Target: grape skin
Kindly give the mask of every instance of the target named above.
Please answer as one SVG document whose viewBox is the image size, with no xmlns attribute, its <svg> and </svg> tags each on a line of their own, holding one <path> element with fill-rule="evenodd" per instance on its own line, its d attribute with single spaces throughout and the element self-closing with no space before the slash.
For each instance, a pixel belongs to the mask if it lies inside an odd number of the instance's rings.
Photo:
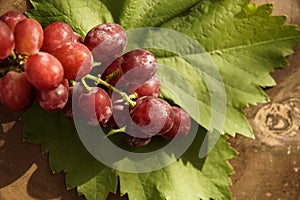
<svg viewBox="0 0 300 200">
<path fill-rule="evenodd" d="M 135 106 L 131 111 L 130 114 L 132 121 L 130 125 L 133 129 L 141 130 L 141 132 L 149 136 L 158 135 L 164 134 L 172 128 L 173 124 L 173 112 L 171 106 L 165 101 L 161 99 L 151 96 L 146 96 L 138 99 Z M 135 135 L 129 134 L 136 137 L 142 137 L 139 135 Z"/>
<path fill-rule="evenodd" d="M 155 74 L 154 76 L 143 84 L 134 83 L 130 83 L 128 87 L 128 93 L 131 94 L 136 93 L 137 97 L 139 98 L 145 96 L 151 96 L 158 97 L 160 93 L 161 85 L 159 80 L 157 76 Z"/>
<path fill-rule="evenodd" d="M 32 99 L 31 97 L 33 92 L 31 84 L 28 81 L 25 73 L 24 72 L 20 73 L 12 71 L 10 71 L 4 76 L 0 82 L 0 100 L 3 105 L 7 108 L 15 111 L 19 111 L 23 110 L 26 106 L 30 104 Z"/>
<path fill-rule="evenodd" d="M 78 100 L 81 94 L 82 93 L 86 91 L 84 87 L 83 87 L 81 83 L 76 83 L 76 84 L 70 87 L 69 88 L 69 95 L 68 100 L 63 110 L 64 114 L 67 118 L 74 118 L 75 115 L 78 116 Z"/>
<path fill-rule="evenodd" d="M 63 22 L 54 22 L 50 24 L 44 29 L 44 39 L 43 43 L 42 50 L 50 53 L 52 52 L 63 44 L 70 42 L 73 40 L 73 31 L 71 27 L 67 24 Z"/>
<path fill-rule="evenodd" d="M 91 70 L 93 65 L 93 58 L 92 54 L 88 48 L 82 44 L 81 43 L 73 42 L 69 42 L 64 44 L 57 49 L 52 52 L 53 55 L 60 61 L 63 66 L 64 70 L 64 77 L 69 80 L 77 80 L 83 77 L 88 74 Z"/>
<path fill-rule="evenodd" d="M 30 18 L 26 18 L 17 24 L 14 31 L 15 44 L 15 48 L 17 52 L 23 55 L 31 55 L 38 52 L 42 46 L 43 42 L 44 35 L 43 33 L 43 29 L 39 22 L 35 20 Z"/>
<path fill-rule="evenodd" d="M 97 26 L 96 26 L 89 31 L 84 40 L 84 44 L 93 52 L 93 55 L 95 60 L 100 62 L 104 62 L 112 60 L 117 57 L 125 50 L 128 40 L 126 34 L 126 33 L 123 28 L 119 25 L 115 23 L 104 23 L 106 24 L 101 24 Z"/>
<path fill-rule="evenodd" d="M 123 78 L 128 82 L 132 82 L 143 83 L 150 79 L 152 77 L 153 77 L 157 69 L 157 62 L 155 56 L 150 52 L 146 50 L 138 49 L 128 52 L 122 56 L 124 60 L 121 66 L 121 67 L 123 74 Z"/>
<path fill-rule="evenodd" d="M 82 44 L 84 43 L 83 37 L 82 39 L 81 35 L 77 34 L 79 33 L 73 32 L 72 41 L 73 42 L 83 43 Z"/>
<path fill-rule="evenodd" d="M 129 145 L 137 147 L 140 147 L 148 145 L 151 141 L 152 138 L 150 137 L 140 138 L 136 137 L 126 134 L 125 135 L 125 139 Z"/>
<path fill-rule="evenodd" d="M 174 113 L 174 123 L 172 128 L 166 133 L 162 135 L 164 137 L 168 139 L 177 138 L 182 137 L 188 134 L 191 128 L 191 119 L 187 112 L 183 110 L 183 109 L 176 106 L 172 106 L 172 109 Z"/>
<path fill-rule="evenodd" d="M 14 32 L 15 26 L 21 21 L 27 18 L 23 13 L 16 11 L 9 11 L 5 13 L 0 17 L 0 21 L 1 20 L 7 24 L 10 28 L 12 32 Z"/>
<path fill-rule="evenodd" d="M 123 61 L 123 57 L 119 57 L 116 59 L 111 63 L 107 66 L 108 65 L 100 66 L 105 68 L 105 69 L 102 75 L 103 79 L 112 85 L 115 86 L 119 80 L 122 76 L 123 74 L 121 69 L 121 65 Z M 115 74 L 112 79 L 109 80 L 109 76 L 113 74 Z"/>
<path fill-rule="evenodd" d="M 45 52 L 39 52 L 28 57 L 26 61 L 24 66 L 27 77 L 30 83 L 36 88 L 40 90 L 48 90 L 53 89 L 59 85 L 62 82 L 64 74 L 64 70 L 63 67 L 59 61 L 59 60 L 50 54 Z"/>
<path fill-rule="evenodd" d="M 45 110 L 49 112 L 56 112 L 62 110 L 65 106 L 68 100 L 69 92 L 69 88 L 68 81 L 67 79 L 63 79 L 65 80 L 61 83 L 55 88 L 51 90 L 37 90 L 36 93 L 36 97 L 37 101 L 41 107 Z"/>
<path fill-rule="evenodd" d="M 98 125 L 102 125 L 106 123 L 108 121 L 112 114 L 112 104 L 109 96 L 106 91 L 100 88 L 96 87 L 91 87 L 91 91 L 87 93 L 81 93 L 81 94 L 78 100 L 78 107 L 79 115 L 80 113 L 90 125 L 94 126 Z"/>
<path fill-rule="evenodd" d="M 0 22 L 0 39 L 1 43 L 0 48 L 0 60 L 7 58 L 11 53 L 13 50 L 15 46 L 14 40 L 14 36 L 10 29 L 8 25 L 1 21 Z"/>
<path fill-rule="evenodd" d="M 126 125 L 127 120 L 126 120 L 129 115 L 129 106 L 126 102 L 119 94 L 115 93 L 113 93 L 112 96 L 112 110 L 113 114 L 112 115 L 109 119 L 104 125 L 106 128 L 110 128 L 115 129 L 120 128 Z"/>
</svg>

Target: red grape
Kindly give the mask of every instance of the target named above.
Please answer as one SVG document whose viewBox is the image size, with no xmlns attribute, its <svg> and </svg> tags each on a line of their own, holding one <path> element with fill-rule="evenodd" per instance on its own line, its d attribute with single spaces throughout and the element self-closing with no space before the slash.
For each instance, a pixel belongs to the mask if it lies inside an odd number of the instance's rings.
<svg viewBox="0 0 300 200">
<path fill-rule="evenodd" d="M 128 82 L 132 82 L 143 83 L 151 78 L 155 73 L 157 69 L 157 62 L 154 55 L 150 52 L 145 50 L 140 49 L 136 49 L 129 52 L 123 55 L 124 60 L 121 66 L 122 72 L 123 72 L 123 76 Z"/>
<path fill-rule="evenodd" d="M 157 76 L 155 74 L 154 76 L 143 84 L 134 83 L 130 83 L 128 87 L 128 92 L 129 94 L 136 93 L 138 97 L 139 98 L 143 96 L 151 96 L 158 97 L 160 93 L 160 91 L 161 85 L 159 80 Z"/>
<path fill-rule="evenodd" d="M 191 119 L 188 113 L 181 108 L 174 106 L 172 107 L 174 114 L 174 123 L 172 128 L 166 133 L 162 135 L 164 137 L 170 139 L 175 138 L 182 137 L 188 134 L 191 128 Z"/>
<path fill-rule="evenodd" d="M 104 126 L 107 128 L 110 128 L 115 129 L 120 128 L 126 125 L 127 117 L 129 117 L 129 106 L 126 102 L 121 96 L 117 94 L 113 94 L 112 97 L 112 110 L 113 114 L 110 118 L 105 124 Z"/>
<path fill-rule="evenodd" d="M 97 61 L 102 62 L 106 61 L 111 60 L 117 57 L 125 50 L 127 43 L 127 38 L 126 33 L 123 28 L 119 25 L 114 23 L 108 23 L 104 24 L 101 24 L 91 29 L 86 36 L 84 40 L 84 44 L 93 52 L 94 58 Z"/>
<path fill-rule="evenodd" d="M 39 22 L 35 20 L 30 18 L 26 18 L 17 24 L 14 31 L 15 43 L 15 48 L 18 53 L 26 55 L 30 55 L 38 52 L 40 49 L 43 43 L 43 39 L 44 37 L 43 33 L 43 29 Z"/>
<path fill-rule="evenodd" d="M 47 111 L 52 112 L 56 112 L 62 110 L 66 104 L 68 100 L 69 92 L 69 88 L 68 81 L 67 79 L 63 79 L 65 80 L 61 83 L 55 88 L 51 90 L 37 90 L 36 93 L 36 97 L 37 101 L 42 108 Z"/>
<path fill-rule="evenodd" d="M 82 43 L 83 45 L 84 41 L 83 39 L 82 36 L 75 32 L 73 32 L 73 34 L 72 41 L 75 42 Z"/>
<path fill-rule="evenodd" d="M 150 143 L 152 138 L 148 136 L 148 137 L 141 138 L 132 136 L 127 134 L 125 134 L 125 139 L 128 143 L 129 145 L 139 147 L 145 146 Z"/>
<path fill-rule="evenodd" d="M 14 40 L 14 36 L 7 24 L 3 23 L 5 22 L 0 21 L 0 39 L 1 43 L 0 48 L 0 60 L 3 59 L 4 59 L 10 55 L 13 50 L 15 45 Z"/>
<path fill-rule="evenodd" d="M 82 44 L 81 43 L 73 42 L 69 42 L 64 44 L 60 47 L 52 52 L 53 55 L 59 59 L 63 66 L 64 70 L 64 77 L 67 79 L 72 80 L 76 80 L 81 78 L 86 75 L 91 71 L 93 64 L 93 58 L 92 54 L 88 48 Z"/>
<path fill-rule="evenodd" d="M 123 58 L 121 57 L 119 57 L 116 59 L 110 64 L 106 67 L 106 64 L 104 67 L 106 68 L 101 77 L 106 81 L 112 85 L 115 86 L 116 84 L 122 76 L 122 74 L 123 74 L 121 69 L 121 65 L 123 61 Z M 113 73 L 113 77 L 112 75 Z"/>
<path fill-rule="evenodd" d="M 27 18 L 23 13 L 16 11 L 9 11 L 5 13 L 0 17 L 0 20 L 4 21 L 10 28 L 12 32 L 14 32 L 15 26 L 21 21 Z"/>
<path fill-rule="evenodd" d="M 63 67 L 57 58 L 56 58 L 50 54 L 45 52 L 40 52 L 29 56 L 25 63 L 24 67 L 29 81 L 33 86 L 40 90 L 46 90 L 53 89 L 59 85 L 62 82 L 64 74 Z"/>
<path fill-rule="evenodd" d="M 77 110 L 78 112 L 78 100 L 81 93 L 85 91 L 85 89 L 82 85 L 81 83 L 76 83 L 75 85 L 70 87 L 69 90 L 69 97 L 67 102 L 64 108 L 63 109 L 64 115 L 69 118 L 73 118 L 76 113 Z"/>
<path fill-rule="evenodd" d="M 146 97 L 139 98 L 136 102 L 135 107 L 131 110 L 130 115 L 132 119 L 132 123 L 128 126 L 133 126 L 129 128 L 135 130 L 141 130 L 138 134 L 143 133 L 149 136 L 158 135 L 164 134 L 172 128 L 173 124 L 173 112 L 171 106 L 165 101 L 161 99 L 151 96 L 144 96 Z M 131 133 L 127 133 L 136 137 L 142 137 Z"/>
<path fill-rule="evenodd" d="M 54 22 L 50 24 L 44 29 L 44 39 L 42 48 L 44 52 L 45 51 L 50 53 L 52 52 L 60 46 L 65 43 L 70 42 L 73 40 L 73 31 L 71 27 L 67 24 L 63 22 Z"/>
<path fill-rule="evenodd" d="M 12 110 L 19 111 L 25 108 L 30 102 L 31 104 L 32 97 L 31 99 L 32 93 L 32 87 L 30 83 L 28 81 L 25 73 L 24 72 L 20 73 L 12 71 L 10 71 L 4 76 L 0 82 L 0 100 L 3 105 L 7 108 Z"/>
<path fill-rule="evenodd" d="M 87 120 L 88 124 L 95 126 L 98 125 L 102 125 L 108 121 L 112 114 L 112 104 L 109 96 L 106 91 L 100 88 L 96 87 L 92 87 L 90 92 L 86 93 L 81 93 L 81 94 L 78 100 L 78 110 L 85 120 Z"/>
</svg>

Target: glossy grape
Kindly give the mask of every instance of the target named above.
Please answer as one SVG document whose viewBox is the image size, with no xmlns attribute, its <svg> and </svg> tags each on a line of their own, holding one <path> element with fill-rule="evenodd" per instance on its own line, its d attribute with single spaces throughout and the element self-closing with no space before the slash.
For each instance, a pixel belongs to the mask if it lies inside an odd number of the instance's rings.
<svg viewBox="0 0 300 200">
<path fill-rule="evenodd" d="M 104 126 L 107 128 L 110 128 L 115 129 L 120 128 L 126 125 L 127 117 L 129 117 L 129 108 L 128 104 L 120 95 L 114 94 L 112 96 L 112 111 L 113 113 L 109 120 L 106 122 Z"/>
<path fill-rule="evenodd" d="M 69 88 L 68 81 L 67 79 L 63 79 L 65 80 L 61 83 L 55 88 L 51 90 L 37 90 L 36 93 L 36 97 L 37 101 L 41 107 L 45 110 L 49 112 L 56 112 L 62 110 L 65 106 L 68 100 L 69 92 Z"/>
<path fill-rule="evenodd" d="M 173 124 L 173 112 L 171 106 L 165 101 L 161 99 L 151 96 L 146 96 L 138 99 L 134 108 L 131 110 L 130 114 L 133 123 L 128 125 L 134 127 L 130 129 L 139 129 L 143 133 L 149 136 L 158 135 L 164 134 L 172 128 Z M 140 135 L 134 135 L 130 134 L 136 137 L 140 137 Z"/>
<path fill-rule="evenodd" d="M 72 41 L 75 42 L 82 43 L 83 45 L 84 41 L 83 39 L 82 36 L 75 32 L 73 32 L 73 34 Z"/>
<path fill-rule="evenodd" d="M 15 48 L 18 53 L 25 55 L 30 55 L 38 52 L 42 46 L 44 37 L 43 30 L 42 26 L 35 20 L 30 18 L 26 18 L 17 24 L 14 31 L 15 43 Z"/>
<path fill-rule="evenodd" d="M 13 50 L 15 45 L 14 40 L 14 36 L 7 24 L 1 21 L 0 22 L 0 39 L 1 43 L 0 48 L 0 60 L 3 59 L 4 59 L 10 55 Z"/>
<path fill-rule="evenodd" d="M 116 59 L 111 63 L 107 66 L 105 65 L 100 67 L 104 67 L 105 69 L 105 70 L 102 75 L 102 79 L 106 81 L 112 85 L 115 86 L 116 84 L 122 76 L 122 74 L 123 74 L 121 69 L 121 65 L 123 61 L 123 58 L 121 57 L 119 57 Z"/>
<path fill-rule="evenodd" d="M 150 52 L 146 50 L 138 49 L 129 52 L 123 55 L 124 60 L 121 66 L 121 67 L 123 74 L 124 79 L 128 81 L 128 82 L 132 82 L 143 83 L 151 78 L 155 73 L 157 69 L 157 62 L 155 56 Z"/>
<path fill-rule="evenodd" d="M 69 42 L 64 44 L 60 47 L 52 52 L 53 55 L 58 58 L 62 65 L 63 65 L 64 71 L 64 77 L 67 79 L 72 80 L 76 80 L 81 78 L 86 75 L 91 71 L 93 64 L 93 58 L 92 54 L 88 48 L 82 44 L 81 43 L 73 42 Z"/>
<path fill-rule="evenodd" d="M 88 124 L 95 126 L 98 125 L 102 125 L 108 121 L 112 114 L 112 104 L 109 96 L 106 91 L 100 88 L 96 87 L 92 87 L 90 92 L 86 93 L 81 93 L 81 94 L 78 100 L 78 111 L 81 116 L 86 120 Z"/>
<path fill-rule="evenodd" d="M 129 94 L 136 93 L 136 94 L 138 98 L 145 96 L 151 96 L 158 97 L 160 93 L 160 91 L 161 85 L 159 80 L 157 76 L 155 74 L 154 76 L 143 84 L 134 83 L 130 83 L 128 87 L 128 92 Z"/>
<path fill-rule="evenodd" d="M 56 88 L 62 81 L 64 76 L 64 71 L 63 67 L 57 58 L 56 58 L 50 54 L 45 52 L 39 52 L 28 57 L 26 61 L 24 66 L 27 77 L 30 83 L 35 87 L 40 90 L 48 90 Z"/>
<path fill-rule="evenodd" d="M 0 17 L 0 21 L 1 20 L 7 24 L 10 28 L 12 32 L 14 32 L 15 26 L 21 21 L 27 18 L 23 13 L 16 11 L 9 11 L 5 13 Z"/>
<path fill-rule="evenodd" d="M 81 93 L 85 92 L 85 88 L 83 87 L 81 83 L 77 83 L 73 86 L 69 87 L 69 95 L 68 100 L 64 108 L 63 109 L 64 115 L 69 118 L 74 118 L 75 114 L 77 117 L 78 113 L 78 100 L 81 94 Z"/>
<path fill-rule="evenodd" d="M 25 73 L 24 72 L 20 73 L 12 71 L 10 71 L 4 76 L 0 82 L 0 100 L 3 105 L 7 108 L 15 111 L 19 111 L 23 109 L 28 105 L 31 103 L 32 97 L 31 99 L 33 89 L 31 85 L 28 81 Z"/>
<path fill-rule="evenodd" d="M 164 137 L 170 139 L 175 138 L 182 137 L 188 134 L 191 128 L 191 119 L 187 112 L 185 111 L 181 108 L 174 106 L 172 106 L 172 109 L 174 113 L 174 123 L 172 128 L 166 133 L 162 135 Z"/>
<path fill-rule="evenodd" d="M 50 24 L 44 29 L 44 39 L 43 43 L 42 50 L 50 53 L 62 45 L 73 40 L 73 31 L 71 27 L 67 24 L 63 22 L 54 22 Z"/>
<path fill-rule="evenodd" d="M 91 29 L 86 36 L 84 40 L 84 44 L 93 52 L 94 58 L 97 61 L 102 62 L 110 60 L 112 60 L 117 57 L 125 50 L 127 43 L 128 39 L 127 38 L 126 33 L 123 28 L 119 25 L 114 23 L 107 23 L 105 24 L 101 24 Z"/>
</svg>

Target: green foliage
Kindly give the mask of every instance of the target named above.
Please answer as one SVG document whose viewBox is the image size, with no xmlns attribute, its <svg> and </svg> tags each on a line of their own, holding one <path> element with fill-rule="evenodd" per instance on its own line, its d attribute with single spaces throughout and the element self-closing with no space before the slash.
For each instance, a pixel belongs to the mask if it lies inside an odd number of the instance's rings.
<svg viewBox="0 0 300 200">
<path fill-rule="evenodd" d="M 268 98 L 260 87 L 274 86 L 276 84 L 269 74 L 276 67 L 281 67 L 287 64 L 285 57 L 293 52 L 292 47 L 299 43 L 300 39 L 299 31 L 295 30 L 295 26 L 288 26 L 284 25 L 286 17 L 280 16 L 275 17 L 270 15 L 272 8 L 272 4 L 268 4 L 258 7 L 251 5 L 246 7 L 247 1 L 243 0 L 235 1 L 228 0 L 224 1 L 203 1 L 203 3 L 196 6 L 185 16 L 179 16 L 162 25 L 162 27 L 176 30 L 196 39 L 207 51 L 218 68 L 222 76 L 226 92 L 226 119 L 224 127 L 224 131 L 233 135 L 239 133 L 252 138 L 253 134 L 247 122 L 241 109 L 249 105 L 268 101 Z M 199 83 L 194 90 L 200 92 L 197 95 L 202 110 L 200 124 L 206 128 L 208 128 L 210 121 L 210 108 L 207 102 L 210 102 L 210 94 L 205 92 L 205 86 L 201 77 L 190 77 L 188 70 L 184 79 Z M 179 70 L 182 68 L 192 68 L 191 64 L 180 57 L 172 57 L 168 58 L 161 58 L 160 61 Z"/>
<path fill-rule="evenodd" d="M 137 199 L 164 199 L 168 197 L 172 199 L 230 199 L 230 193 L 228 187 L 230 181 L 228 177 L 233 171 L 226 160 L 233 158 L 235 153 L 228 145 L 225 137 L 221 137 L 216 146 L 205 158 L 199 159 L 197 155 L 204 139 L 205 134 L 205 129 L 199 128 L 197 136 L 189 148 L 178 161 L 163 169 L 147 173 L 128 173 L 115 170 L 104 165 L 95 159 L 90 155 L 81 142 L 77 134 L 73 121 L 65 118 L 63 113 L 48 113 L 35 104 L 22 118 L 25 123 L 24 132 L 24 142 L 42 144 L 43 153 L 49 153 L 49 157 L 51 168 L 54 172 L 65 171 L 66 175 L 67 188 L 73 188 L 77 186 L 79 193 L 84 194 L 88 200 L 94 200 L 105 199 L 109 192 L 116 192 L 118 176 L 120 180 L 121 190 L 122 194 L 128 193 L 130 200 Z M 113 137 L 114 143 L 118 143 L 121 148 L 138 152 L 140 149 L 134 149 L 125 142 L 122 134 L 118 134 Z M 158 139 L 143 149 L 151 151 L 157 145 L 164 142 L 162 138 Z M 89 128 L 86 134 L 90 134 Z"/>
<path fill-rule="evenodd" d="M 112 0 L 88 0 L 84 1 L 76 0 L 57 1 L 59 0 L 30 0 L 35 8 L 27 13 L 28 16 L 36 19 L 45 26 L 54 21 L 64 21 L 83 36 L 94 26 L 101 23 L 114 21 L 121 24 L 127 31 L 140 27 L 160 27 L 178 31 L 197 41 L 207 52 L 187 52 L 183 55 L 158 52 L 154 50 L 160 64 L 168 67 L 158 69 L 158 76 L 165 83 L 172 83 L 174 88 L 178 88 L 176 95 L 163 84 L 162 97 L 180 105 L 188 111 L 196 122 L 204 128 L 199 128 L 196 139 L 190 147 L 178 161 L 169 166 L 157 171 L 135 174 L 118 171 L 104 165 L 91 156 L 82 144 L 78 136 L 72 120 L 65 119 L 61 113 L 48 113 L 35 106 L 24 115 L 23 119 L 25 123 L 24 138 L 26 142 L 35 143 L 41 143 L 44 152 L 49 152 L 51 169 L 55 172 L 65 171 L 68 189 L 78 186 L 78 191 L 83 194 L 89 199 L 105 199 L 108 193 L 116 191 L 118 176 L 122 195 L 128 193 L 130 199 L 210 199 L 230 199 L 230 193 L 228 187 L 230 183 L 228 177 L 233 171 L 226 161 L 234 156 L 235 152 L 226 144 L 226 138 L 222 136 L 212 151 L 205 157 L 200 160 L 198 156 L 200 147 L 204 143 L 205 129 L 210 130 L 211 123 L 222 123 L 222 115 L 225 115 L 224 129 L 216 131 L 232 134 L 238 133 L 253 138 L 253 133 L 246 120 L 242 109 L 249 105 L 269 101 L 262 88 L 275 85 L 274 81 L 269 74 L 277 67 L 284 67 L 287 63 L 285 57 L 293 53 L 292 47 L 299 43 L 300 35 L 294 26 L 285 25 L 286 18 L 282 16 L 270 16 L 273 8 L 271 4 L 260 6 L 249 4 L 249 0 L 181 0 L 177 1 L 157 0 L 126 0 L 122 1 Z M 156 146 L 165 146 L 165 141 L 161 139 L 154 140 L 148 147 L 139 150 L 131 148 L 125 143 L 121 133 L 116 133 L 111 138 L 114 143 L 125 149 L 132 151 L 152 151 Z M 220 72 L 221 80 L 211 75 L 211 64 L 199 58 L 208 57 Z M 184 97 L 195 95 L 199 108 L 200 118 L 197 111 Z M 182 78 L 189 84 L 190 88 L 174 77 L 169 69 L 179 72 Z M 216 84 L 223 80 L 225 95 L 218 98 L 211 99 L 223 89 Z M 221 118 L 211 118 L 215 112 Z M 200 75 L 198 66 L 202 66 Z M 225 105 L 224 111 L 220 108 Z"/>
<path fill-rule="evenodd" d="M 113 19 L 110 13 L 102 2 L 97 0 L 87 0 L 89 1 L 75 0 L 68 1 L 52 0 L 49 1 L 45 0 L 33 0 L 29 2 L 31 2 L 34 8 L 26 13 L 26 15 L 37 20 L 45 27 L 52 22 L 58 21 L 62 21 L 72 26 L 73 30 L 80 34 L 80 35 L 85 36 L 89 30 L 100 23 L 109 22 L 113 22 Z"/>
</svg>

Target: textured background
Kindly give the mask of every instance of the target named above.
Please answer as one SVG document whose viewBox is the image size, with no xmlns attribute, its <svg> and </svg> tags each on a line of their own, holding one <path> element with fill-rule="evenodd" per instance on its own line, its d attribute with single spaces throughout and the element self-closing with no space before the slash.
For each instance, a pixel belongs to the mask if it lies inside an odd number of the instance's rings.
<svg viewBox="0 0 300 200">
<path fill-rule="evenodd" d="M 239 137 L 230 139 L 232 146 L 238 150 L 239 156 L 230 161 L 236 172 L 231 178 L 233 183 L 231 190 L 233 195 L 233 199 L 240 200 L 262 200 L 266 199 L 283 200 L 300 200 L 300 91 L 300 46 L 295 48 L 295 55 L 288 57 L 290 65 L 283 69 L 276 70 L 272 75 L 277 82 L 277 86 L 266 90 L 270 98 L 271 103 L 263 105 L 253 106 L 244 110 L 247 114 L 249 121 L 255 131 L 256 139 L 253 140 L 238 136 Z M 76 190 L 66 191 L 65 186 L 63 173 L 53 175 L 48 164 L 48 156 L 41 154 L 40 146 L 22 143 L 22 124 L 19 122 L 13 123 L 18 117 L 18 114 L 9 112 L 0 106 L 0 121 L 2 128 L 0 126 L 0 200 L 10 200 L 55 199 L 72 200 L 83 199 L 76 195 Z M 273 0 L 275 8 L 273 14 L 276 15 L 288 15 L 288 23 L 296 24 L 300 28 L 300 0 Z M 26 0 L 0 0 L 0 15 L 9 10 L 17 10 L 24 12 L 29 6 Z M 272 127 L 267 125 L 264 116 L 271 116 Z M 252 0 L 260 4 L 271 2 L 266 0 Z M 283 122 L 286 118 L 290 122 L 287 127 Z M 111 196 L 110 199 L 116 199 L 116 197 Z M 272 108 L 276 108 L 275 114 Z M 285 113 L 292 113 L 290 116 Z M 278 128 L 274 131 L 272 128 Z"/>
</svg>

